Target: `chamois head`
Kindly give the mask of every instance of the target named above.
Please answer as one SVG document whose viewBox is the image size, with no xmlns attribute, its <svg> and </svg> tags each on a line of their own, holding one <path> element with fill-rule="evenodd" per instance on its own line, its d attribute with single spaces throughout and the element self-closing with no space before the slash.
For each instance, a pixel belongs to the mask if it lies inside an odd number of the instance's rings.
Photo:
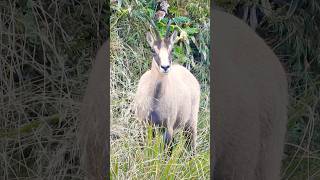
<svg viewBox="0 0 320 180">
<path fill-rule="evenodd" d="M 152 52 L 153 60 L 155 63 L 158 70 L 161 74 L 168 74 L 170 70 L 170 68 L 172 64 L 172 51 L 175 40 L 177 36 L 177 32 L 175 30 L 172 35 L 170 37 L 166 35 L 167 36 L 163 39 L 162 40 L 158 35 L 156 39 L 149 31 L 146 35 L 147 42 L 148 42 L 151 48 Z"/>
</svg>

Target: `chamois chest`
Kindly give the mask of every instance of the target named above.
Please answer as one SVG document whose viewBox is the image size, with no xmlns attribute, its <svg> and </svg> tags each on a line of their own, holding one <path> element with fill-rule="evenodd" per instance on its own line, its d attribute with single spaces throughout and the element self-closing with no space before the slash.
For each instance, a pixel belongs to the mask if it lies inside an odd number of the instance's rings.
<svg viewBox="0 0 320 180">
<path fill-rule="evenodd" d="M 189 114 L 183 111 L 189 111 L 189 105 L 190 103 L 187 98 L 182 97 L 183 94 L 180 88 L 184 88 L 180 83 L 170 84 L 166 84 L 158 80 L 154 86 L 155 87 L 153 91 L 151 100 L 151 108 L 149 114 L 149 120 L 154 124 L 159 126 L 163 126 L 172 125 L 176 128 L 181 125 L 183 125 L 183 119 L 188 119 L 183 116 Z"/>
</svg>

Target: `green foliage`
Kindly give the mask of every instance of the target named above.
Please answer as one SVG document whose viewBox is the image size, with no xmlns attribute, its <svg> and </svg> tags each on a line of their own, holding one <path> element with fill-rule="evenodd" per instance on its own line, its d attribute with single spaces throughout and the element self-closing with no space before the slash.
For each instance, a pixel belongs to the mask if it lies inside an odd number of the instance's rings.
<svg viewBox="0 0 320 180">
<path fill-rule="evenodd" d="M 171 34 L 174 30 L 178 31 L 179 41 L 174 45 L 173 56 L 173 62 L 181 64 L 190 69 L 199 81 L 201 85 L 201 97 L 198 128 L 197 155 L 192 158 L 184 146 L 184 139 L 177 134 L 177 143 L 174 147 L 172 156 L 168 157 L 163 147 L 164 146 L 161 134 L 157 134 L 156 138 L 152 139 L 149 132 L 146 137 L 143 134 L 141 124 L 134 116 L 132 112 L 132 107 L 133 97 L 136 91 L 138 81 L 142 74 L 146 72 L 150 68 L 152 59 L 151 50 L 146 41 L 145 33 L 151 30 L 148 22 L 153 16 L 155 5 L 152 1 L 129 1 L 123 0 L 118 4 L 114 4 L 111 8 L 113 12 L 111 18 L 111 42 L 110 46 L 111 66 L 111 80 L 110 84 L 111 106 L 111 152 L 111 171 L 112 179 L 209 179 L 210 170 L 209 163 L 209 121 L 210 123 L 209 112 L 209 68 L 210 62 L 208 54 L 209 50 L 209 18 L 208 14 L 202 14 L 202 21 L 186 14 L 185 15 L 184 6 L 177 6 L 178 1 L 169 1 L 170 5 L 169 12 L 174 14 L 170 28 Z M 160 21 L 155 23 L 162 36 L 165 35 L 168 18 L 165 18 Z M 209 8 L 209 4 L 204 5 L 207 1 L 201 0 L 202 7 Z M 181 37 L 181 33 L 185 35 L 183 39 Z"/>
<path fill-rule="evenodd" d="M 191 157 L 189 153 L 185 148 L 185 140 L 181 133 L 177 134 L 178 138 L 177 142 L 174 146 L 171 156 L 168 156 L 169 153 L 167 149 L 164 149 L 164 143 L 161 132 L 160 134 L 158 129 L 156 132 L 155 138 L 152 138 L 152 133 L 150 125 L 146 130 L 147 139 L 141 143 L 146 145 L 144 146 L 137 147 L 133 149 L 133 147 L 128 145 L 126 149 L 130 155 L 132 159 L 129 164 L 127 160 L 125 163 L 118 163 L 123 161 L 124 157 L 118 156 L 111 156 L 111 179 L 118 179 L 122 177 L 126 173 L 128 173 L 128 178 L 133 179 L 178 179 L 182 178 L 189 179 L 208 179 L 210 174 L 209 161 L 209 152 L 203 152 Z M 129 166 L 136 166 L 130 168 Z"/>
</svg>

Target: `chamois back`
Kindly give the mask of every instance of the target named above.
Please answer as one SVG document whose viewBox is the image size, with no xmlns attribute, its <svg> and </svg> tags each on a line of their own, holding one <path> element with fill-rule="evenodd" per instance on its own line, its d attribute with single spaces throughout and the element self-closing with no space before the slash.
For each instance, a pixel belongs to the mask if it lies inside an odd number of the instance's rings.
<svg viewBox="0 0 320 180">
<path fill-rule="evenodd" d="M 257 34 L 239 19 L 228 14 L 217 10 L 213 10 L 213 44 L 213 94 L 213 127 L 214 137 L 211 138 L 215 148 L 214 154 L 214 178 L 229 180 L 233 179 L 242 180 L 279 180 L 286 128 L 288 96 L 286 75 L 282 66 L 275 54 Z"/>
<path fill-rule="evenodd" d="M 107 131 L 108 126 L 107 121 L 107 114 L 108 108 L 107 104 L 108 100 L 107 83 L 107 75 L 108 71 L 107 67 L 107 53 L 109 49 L 109 43 L 107 40 L 98 51 L 93 66 L 92 70 L 90 74 L 88 84 L 80 111 L 79 125 L 78 134 L 77 136 L 81 152 L 81 160 L 80 158 L 81 167 L 85 172 L 85 179 L 93 180 L 94 179 L 107 179 L 107 171 L 108 155 L 107 155 L 109 148 L 107 141 L 108 136 Z"/>
</svg>

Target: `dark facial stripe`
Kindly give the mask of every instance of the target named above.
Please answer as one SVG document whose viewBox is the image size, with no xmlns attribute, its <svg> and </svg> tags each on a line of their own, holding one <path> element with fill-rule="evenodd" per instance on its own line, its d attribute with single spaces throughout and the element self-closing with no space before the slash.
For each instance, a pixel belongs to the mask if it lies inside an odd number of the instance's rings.
<svg viewBox="0 0 320 180">
<path fill-rule="evenodd" d="M 157 41 L 155 41 L 154 44 L 159 50 L 161 47 L 161 41 L 159 40 Z"/>
<path fill-rule="evenodd" d="M 163 44 L 165 46 L 165 48 L 169 48 L 169 47 L 171 44 L 170 39 L 163 39 L 165 40 L 160 41 L 162 40 L 155 41 L 154 44 L 159 50 Z"/>
<path fill-rule="evenodd" d="M 155 53 L 154 55 L 153 53 L 153 57 L 159 67 L 160 65 L 160 59 L 159 55 Z"/>
<path fill-rule="evenodd" d="M 161 41 L 159 40 L 154 43 L 155 47 L 158 49 L 163 48 L 161 47 L 162 45 L 170 51 L 169 54 L 169 63 L 172 63 L 172 53 L 170 48 L 170 50 L 168 49 L 171 44 L 170 45 L 170 41 L 169 39 L 165 39 Z M 152 51 L 153 57 L 156 62 L 159 67 L 161 63 L 161 61 L 159 55 L 155 52 L 159 52 L 157 51 L 156 51 L 156 50 L 152 48 Z"/>
<path fill-rule="evenodd" d="M 171 65 L 172 61 L 172 52 L 169 52 L 169 62 Z"/>
</svg>

